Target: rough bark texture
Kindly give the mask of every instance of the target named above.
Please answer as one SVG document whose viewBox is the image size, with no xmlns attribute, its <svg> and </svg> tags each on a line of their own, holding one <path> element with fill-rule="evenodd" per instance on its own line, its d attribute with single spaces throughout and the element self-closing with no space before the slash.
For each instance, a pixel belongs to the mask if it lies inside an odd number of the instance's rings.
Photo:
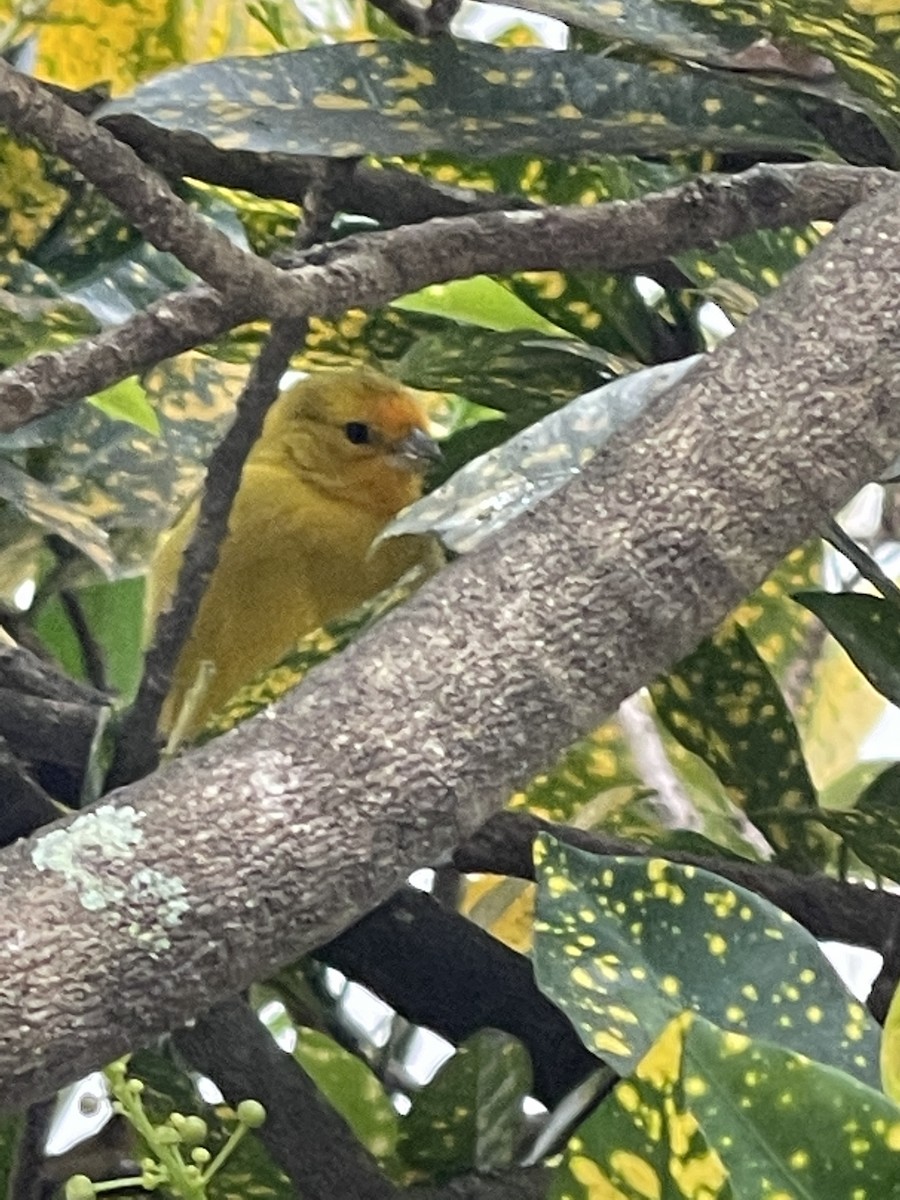
<svg viewBox="0 0 900 1200">
<path fill-rule="evenodd" d="M 852 213 L 776 296 L 643 421 L 593 462 L 580 479 L 443 575 L 270 712 L 114 796 L 99 809 L 8 849 L 0 860 L 0 1103 L 21 1104 L 236 991 L 254 977 L 325 941 L 388 895 L 411 868 L 441 858 L 503 803 L 508 794 L 643 683 L 687 651 L 794 546 L 889 461 L 900 443 L 898 320 L 900 313 L 900 214 L 892 188 Z"/>
</svg>

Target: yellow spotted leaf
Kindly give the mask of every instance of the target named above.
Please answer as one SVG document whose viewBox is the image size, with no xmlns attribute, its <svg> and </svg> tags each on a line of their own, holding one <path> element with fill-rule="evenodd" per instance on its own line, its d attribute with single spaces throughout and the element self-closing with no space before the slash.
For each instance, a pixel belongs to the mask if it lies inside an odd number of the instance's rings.
<svg viewBox="0 0 900 1200">
<path fill-rule="evenodd" d="M 669 731 L 690 751 L 700 756 L 719 778 L 732 801 L 762 830 L 785 864 L 807 872 L 827 860 L 828 844 L 817 821 L 817 794 L 805 762 L 797 730 L 783 696 L 762 658 L 740 626 L 730 620 L 714 637 L 705 641 L 670 673 L 652 685 L 651 693 L 656 709 Z"/>
<path fill-rule="evenodd" d="M 727 1170 L 717 1153 L 710 1148 L 690 1107 L 683 1076 L 684 1042 L 693 1018 L 686 1013 L 671 1020 L 631 1077 L 621 1081 L 605 1102 L 581 1124 L 570 1139 L 550 1192 L 551 1200 L 683 1200 L 687 1197 L 709 1200 L 733 1200 Z"/>
<path fill-rule="evenodd" d="M 164 74 L 98 111 L 98 120 L 112 120 L 122 133 L 136 117 L 171 131 L 198 133 L 221 149 L 339 157 L 409 155 L 442 150 L 478 158 L 494 158 L 500 144 L 506 154 L 525 152 L 558 156 L 609 153 L 653 154 L 704 147 L 759 152 L 768 147 L 815 155 L 825 152 L 821 136 L 775 94 L 688 69 L 673 73 L 656 65 L 540 49 L 512 49 L 442 38 L 428 41 L 367 41 L 324 46 L 276 55 L 224 58 Z"/>
<path fill-rule="evenodd" d="M 634 1070 L 572 1135 L 550 1194 L 556 1200 L 700 1200 L 729 1200 L 733 1197 L 788 1200 L 819 1196 L 834 1200 L 860 1200 L 871 1195 L 895 1197 L 900 1146 L 900 1110 L 888 1098 L 843 1072 L 770 1043 L 718 1028 L 702 1017 L 685 1013 L 673 1019 Z"/>
<path fill-rule="evenodd" d="M 684 1011 L 700 1013 L 727 1031 L 766 1039 L 831 1064 L 868 1083 L 877 1084 L 878 1028 L 836 975 L 813 937 L 786 914 L 756 895 L 699 868 L 679 866 L 662 860 L 595 856 L 542 836 L 534 844 L 538 887 L 533 958 L 538 985 L 570 1018 L 587 1048 L 622 1074 L 631 1073 L 672 1017 Z"/>
</svg>

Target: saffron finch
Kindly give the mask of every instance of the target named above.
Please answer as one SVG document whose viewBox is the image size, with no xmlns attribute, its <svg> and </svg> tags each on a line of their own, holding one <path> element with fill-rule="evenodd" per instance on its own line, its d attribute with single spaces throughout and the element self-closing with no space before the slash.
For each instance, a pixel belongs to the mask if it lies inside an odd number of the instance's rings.
<svg viewBox="0 0 900 1200">
<path fill-rule="evenodd" d="M 242 686 L 278 661 L 303 635 L 352 610 L 388 586 L 417 563 L 436 568 L 441 558 L 432 540 L 408 535 L 390 539 L 372 550 L 373 539 L 398 512 L 421 495 L 423 470 L 441 454 L 426 430 L 426 413 L 413 393 L 370 367 L 311 376 L 284 391 L 271 407 L 258 440 L 247 459 L 219 559 L 178 662 L 159 725 L 170 731 L 204 661 L 215 669 L 207 689 L 185 720 L 183 732 L 189 737 Z M 173 592 L 184 551 L 196 523 L 199 501 L 195 501 L 159 543 L 148 581 L 148 617 L 155 619 Z"/>
</svg>

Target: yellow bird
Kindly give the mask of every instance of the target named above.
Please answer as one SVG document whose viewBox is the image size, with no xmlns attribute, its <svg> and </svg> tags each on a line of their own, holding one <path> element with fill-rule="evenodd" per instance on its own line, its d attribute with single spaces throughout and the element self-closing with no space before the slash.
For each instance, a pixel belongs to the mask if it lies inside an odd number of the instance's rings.
<svg viewBox="0 0 900 1200">
<path fill-rule="evenodd" d="M 409 536 L 390 539 L 372 551 L 372 540 L 399 511 L 421 495 L 423 470 L 441 454 L 428 432 L 425 411 L 415 396 L 395 381 L 369 367 L 312 376 L 287 389 L 270 408 L 259 439 L 247 459 L 218 561 L 178 663 L 160 721 L 163 730 L 170 730 L 204 661 L 215 668 L 209 687 L 185 724 L 184 735 L 190 736 L 241 687 L 266 668 L 275 664 L 303 635 L 348 612 L 391 584 L 417 563 L 435 568 L 441 560 L 431 539 Z M 159 543 L 148 580 L 148 617 L 155 619 L 173 593 L 183 553 L 196 523 L 199 501 L 195 501 Z"/>
</svg>

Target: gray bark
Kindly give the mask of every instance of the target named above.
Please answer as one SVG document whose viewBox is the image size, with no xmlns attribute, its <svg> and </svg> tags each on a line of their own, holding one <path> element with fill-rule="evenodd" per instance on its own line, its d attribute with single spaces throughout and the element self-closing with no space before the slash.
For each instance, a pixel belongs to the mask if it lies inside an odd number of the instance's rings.
<svg viewBox="0 0 900 1200">
<path fill-rule="evenodd" d="M 893 188 L 854 211 L 764 307 L 644 419 L 590 464 L 582 477 L 443 574 L 270 712 L 106 800 L 100 807 L 8 849 L 0 857 L 0 1104 L 21 1104 L 232 994 L 252 979 L 326 940 L 386 897 L 410 869 L 441 858 L 572 740 L 592 727 L 628 695 L 694 646 L 776 563 L 890 460 L 900 446 L 898 323 L 900 312 L 900 210 Z"/>
</svg>

